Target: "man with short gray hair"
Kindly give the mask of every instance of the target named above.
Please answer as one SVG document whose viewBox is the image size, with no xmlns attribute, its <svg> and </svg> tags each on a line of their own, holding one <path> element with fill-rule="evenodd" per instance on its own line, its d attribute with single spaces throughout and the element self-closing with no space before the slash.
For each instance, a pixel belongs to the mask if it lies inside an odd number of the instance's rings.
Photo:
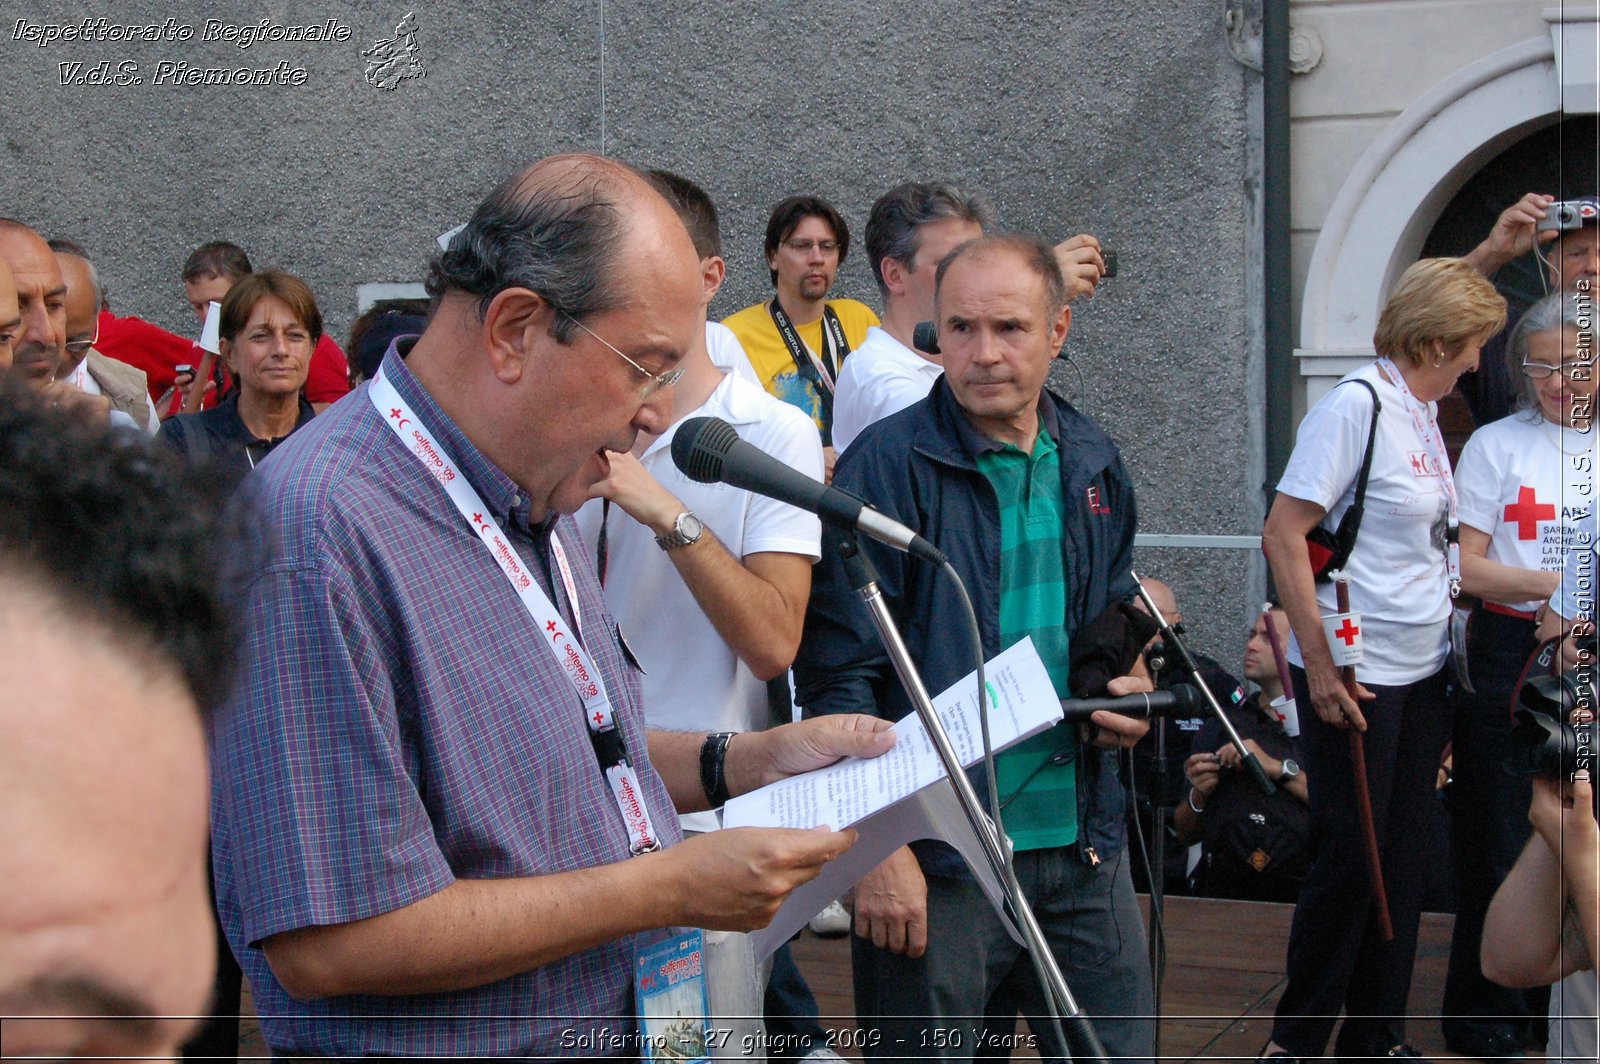
<svg viewBox="0 0 1600 1064">
<path fill-rule="evenodd" d="M 102 291 L 97 272 L 82 247 L 70 241 L 57 239 L 49 242 L 66 283 L 65 304 L 66 339 L 63 346 L 64 356 L 55 376 L 87 394 L 105 396 L 112 404 L 111 424 L 129 427 L 152 435 L 160 428 L 160 421 L 149 393 L 146 374 L 141 370 L 106 356 L 95 348 L 102 300 Z"/>
<path fill-rule="evenodd" d="M 839 372 L 834 407 L 833 443 L 841 452 L 869 425 L 923 398 L 943 371 L 940 356 L 915 346 L 915 326 L 934 317 L 934 273 L 941 260 L 960 243 L 980 236 L 995 223 L 987 200 L 949 182 L 904 182 L 885 193 L 873 204 L 864 237 L 873 273 L 883 298 L 882 323 L 868 330 L 866 338 Z M 1096 238 L 1083 233 L 1057 245 L 1053 250 L 1066 284 L 1068 301 L 1093 293 L 1105 269 Z"/>
<path fill-rule="evenodd" d="M 1101 695 L 1103 690 L 1068 688 L 1071 652 L 1090 626 L 1113 625 L 1125 637 L 1128 616 L 1117 608 L 1136 588 L 1130 569 L 1136 523 L 1132 483 L 1115 445 L 1097 425 L 1043 388 L 1051 363 L 1068 333 L 1067 286 L 1052 248 L 1031 237 L 985 237 L 959 244 L 937 267 L 934 293 L 946 369 L 926 398 L 872 426 L 840 457 L 834 485 L 873 502 L 886 516 L 918 529 L 946 553 L 972 596 L 987 658 L 1031 638 L 1060 697 Z M 1152 1053 L 1151 994 L 1143 927 L 1129 871 L 1117 747 L 1133 746 L 1149 724 L 1099 711 L 1088 729 L 1061 723 L 996 756 L 997 800 L 1015 851 L 1016 873 L 1060 966 L 1114 1059 L 1146 1061 Z M 1027 1016 L 1043 1059 L 1064 1058 L 1028 953 L 1012 939 L 958 853 L 942 842 L 921 840 L 892 854 L 857 885 L 853 969 L 857 1019 L 882 1039 L 862 1048 L 868 1059 L 896 1058 L 908 1052 L 954 1061 L 1008 1054 L 1018 1012 Z M 798 699 L 808 714 L 868 711 L 896 720 L 912 710 L 837 551 L 823 551 L 795 673 Z M 935 568 L 864 538 L 859 542 L 928 690 L 944 690 L 969 672 L 972 656 L 955 584 Z M 1148 678 L 1111 679 L 1114 696 L 1150 688 Z"/>
</svg>

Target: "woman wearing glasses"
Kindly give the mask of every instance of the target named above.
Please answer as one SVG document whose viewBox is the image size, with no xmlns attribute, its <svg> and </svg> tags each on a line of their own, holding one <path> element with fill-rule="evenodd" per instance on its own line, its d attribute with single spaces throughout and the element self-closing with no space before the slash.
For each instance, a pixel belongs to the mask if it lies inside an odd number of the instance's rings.
<svg viewBox="0 0 1600 1064">
<path fill-rule="evenodd" d="M 1516 684 L 1535 645 L 1536 612 L 1558 587 L 1564 558 L 1582 517 L 1593 505 L 1595 348 L 1593 295 L 1557 292 L 1534 305 L 1519 321 L 1507 345 L 1508 368 L 1521 385 L 1517 412 L 1478 429 L 1462 452 L 1457 480 L 1460 502 L 1463 591 L 1482 600 L 1471 616 L 1467 646 L 1471 689 L 1455 692 L 1454 779 L 1450 792 L 1453 860 L 1458 909 L 1443 1008 L 1445 1037 L 1451 1051 L 1481 1058 L 1521 1056 L 1525 1032 L 1513 1020 L 1526 1016 L 1543 1027 L 1543 995 L 1501 987 L 1483 978 L 1479 956 L 1483 922 L 1491 897 L 1512 866 L 1529 834 L 1530 781 L 1504 769 Z"/>
<path fill-rule="evenodd" d="M 214 409 L 168 419 L 157 436 L 194 463 L 214 462 L 236 481 L 244 478 L 268 453 L 313 416 L 313 409 L 300 395 L 309 371 L 311 354 L 322 333 L 322 317 L 309 287 L 296 277 L 272 268 L 245 276 L 232 286 L 222 302 L 219 331 L 221 355 L 236 381 L 236 388 Z"/>
</svg>

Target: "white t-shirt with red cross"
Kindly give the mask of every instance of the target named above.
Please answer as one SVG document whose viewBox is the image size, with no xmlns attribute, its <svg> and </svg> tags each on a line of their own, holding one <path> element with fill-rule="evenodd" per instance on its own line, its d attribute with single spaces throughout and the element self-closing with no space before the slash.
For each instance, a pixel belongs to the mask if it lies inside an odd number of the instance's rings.
<svg viewBox="0 0 1600 1064">
<path fill-rule="evenodd" d="M 1593 433 L 1558 427 L 1534 411 L 1514 414 L 1478 429 L 1463 448 L 1456 477 L 1461 523 L 1491 536 L 1487 559 L 1519 568 L 1560 572 L 1577 527 L 1593 506 L 1594 478 Z M 1502 603 L 1519 610 L 1534 611 L 1542 604 L 1541 600 Z"/>
<path fill-rule="evenodd" d="M 1449 598 L 1446 561 L 1447 502 L 1441 470 L 1407 407 L 1406 397 L 1370 364 L 1347 375 L 1344 381 L 1365 380 L 1375 388 L 1381 404 L 1363 520 L 1345 572 L 1349 578 L 1351 609 L 1361 614 L 1363 662 L 1355 667 L 1359 682 L 1396 686 L 1423 680 L 1442 668 L 1448 651 Z M 1277 490 L 1326 509 L 1322 526 L 1332 531 L 1354 500 L 1355 486 L 1366 444 L 1373 410 L 1372 394 L 1358 384 L 1342 382 L 1312 407 L 1298 428 L 1295 447 Z M 1318 604 L 1324 615 L 1337 612 L 1334 585 L 1317 585 Z M 1295 665 L 1304 665 L 1297 640 L 1292 640 L 1287 655 Z"/>
</svg>

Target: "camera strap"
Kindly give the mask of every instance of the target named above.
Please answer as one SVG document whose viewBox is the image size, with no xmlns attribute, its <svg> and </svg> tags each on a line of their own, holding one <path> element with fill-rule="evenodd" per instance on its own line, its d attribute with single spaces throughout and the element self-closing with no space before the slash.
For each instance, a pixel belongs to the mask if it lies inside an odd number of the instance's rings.
<svg viewBox="0 0 1600 1064">
<path fill-rule="evenodd" d="M 369 385 L 368 397 L 381 418 L 444 491 L 503 574 L 578 696 L 594 751 L 617 804 L 629 841 L 630 855 L 635 856 L 662 848 L 600 670 L 582 644 L 580 633 L 567 633 L 568 625 L 489 514 L 489 510 L 443 445 L 431 434 L 381 369 Z M 578 625 L 582 624 L 576 589 L 566 554 L 554 530 L 550 537 L 551 555 Z"/>
<path fill-rule="evenodd" d="M 819 400 L 824 444 L 831 446 L 832 406 L 836 379 L 844 357 L 851 352 L 841 322 L 831 306 L 824 305 L 822 324 L 823 351 L 818 355 L 800 336 L 775 296 L 768 304 L 768 309 L 777 330 L 795 364 L 800 377 L 810 383 Z"/>
</svg>

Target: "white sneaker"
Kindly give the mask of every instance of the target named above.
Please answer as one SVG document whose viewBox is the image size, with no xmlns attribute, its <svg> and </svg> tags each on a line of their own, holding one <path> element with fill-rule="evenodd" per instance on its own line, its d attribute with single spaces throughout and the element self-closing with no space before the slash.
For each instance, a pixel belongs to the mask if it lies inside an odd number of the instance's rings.
<svg viewBox="0 0 1600 1064">
<path fill-rule="evenodd" d="M 852 922 L 851 917 L 839 900 L 831 902 L 810 920 L 808 926 L 815 935 L 826 938 L 839 937 L 849 933 Z"/>
</svg>

